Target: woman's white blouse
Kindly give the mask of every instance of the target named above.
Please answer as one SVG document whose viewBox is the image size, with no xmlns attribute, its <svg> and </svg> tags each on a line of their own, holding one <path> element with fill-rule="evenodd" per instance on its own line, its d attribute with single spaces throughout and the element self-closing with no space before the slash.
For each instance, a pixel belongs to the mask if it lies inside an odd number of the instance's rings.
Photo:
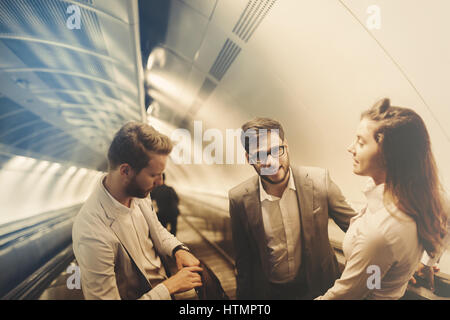
<svg viewBox="0 0 450 320">
<path fill-rule="evenodd" d="M 340 279 L 336 280 L 334 286 L 317 299 L 399 299 L 404 295 L 409 280 L 416 270 L 423 252 L 423 248 L 418 239 L 416 222 L 393 205 L 386 208 L 383 201 L 384 184 L 376 186 L 371 178 L 364 192 L 367 199 L 367 204 L 364 209 L 350 221 L 350 225 L 343 242 L 343 250 L 346 261 L 346 265 Z"/>
</svg>

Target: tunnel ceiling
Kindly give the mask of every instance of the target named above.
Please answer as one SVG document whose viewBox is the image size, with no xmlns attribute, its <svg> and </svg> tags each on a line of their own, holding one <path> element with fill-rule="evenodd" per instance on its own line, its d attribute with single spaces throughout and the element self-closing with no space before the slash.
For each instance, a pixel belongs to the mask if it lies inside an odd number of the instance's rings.
<svg viewBox="0 0 450 320">
<path fill-rule="evenodd" d="M 431 3 L 420 0 L 232 0 L 170 0 L 166 35 L 150 54 L 151 67 L 144 70 L 148 93 L 154 101 L 147 112 L 155 125 L 159 120 L 175 128 L 186 127 L 195 120 L 202 121 L 204 132 L 209 128 L 221 130 L 223 138 L 225 130 L 238 128 L 246 121 L 257 116 L 267 116 L 278 120 L 283 124 L 290 143 L 290 156 L 292 163 L 329 168 L 332 176 L 352 199 L 361 199 L 360 189 L 364 186 L 366 180 L 351 174 L 351 161 L 346 149 L 352 140 L 361 112 L 383 97 L 389 97 L 394 105 L 412 108 L 421 115 L 428 127 L 438 165 L 446 186 L 450 187 L 450 109 L 447 104 L 450 99 L 448 75 L 450 71 L 450 42 L 446 40 L 450 29 L 450 0 L 436 0 Z M 187 177 L 177 174 L 177 186 L 185 185 L 187 189 L 199 186 L 206 192 L 217 191 L 226 196 L 227 190 L 254 172 L 241 165 L 180 165 L 176 170 L 185 171 Z M 369 23 L 376 16 L 380 17 L 380 26 L 374 26 Z"/>
<path fill-rule="evenodd" d="M 138 17 L 137 1 L 115 0 L 60 1 L 56 0 L 37 1 L 29 0 L 1 0 L 0 6 L 0 151 L 5 155 L 21 155 L 60 162 L 69 162 L 78 166 L 104 170 L 106 166 L 105 154 L 113 135 L 127 120 L 143 120 L 144 108 L 144 99 L 142 83 L 141 56 L 137 25 Z"/>
</svg>

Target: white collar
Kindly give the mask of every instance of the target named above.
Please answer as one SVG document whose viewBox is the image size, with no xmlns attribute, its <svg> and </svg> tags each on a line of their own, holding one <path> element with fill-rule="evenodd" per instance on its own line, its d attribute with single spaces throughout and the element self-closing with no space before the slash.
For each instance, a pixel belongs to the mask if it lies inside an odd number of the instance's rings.
<svg viewBox="0 0 450 320">
<path fill-rule="evenodd" d="M 376 186 L 372 178 L 370 178 L 366 186 L 363 191 L 367 199 L 367 207 L 371 213 L 375 213 L 382 208 L 385 208 L 388 213 L 393 217 L 401 221 L 414 222 L 414 219 L 400 210 L 391 202 L 384 203 L 384 194 L 385 184 L 383 183 Z"/>
<path fill-rule="evenodd" d="M 265 191 L 263 186 L 261 177 L 259 177 L 259 184 L 260 196 L 260 200 L 261 204 L 264 200 L 274 201 L 280 199 L 280 198 L 269 194 Z M 288 188 L 293 190 L 296 191 L 295 183 L 294 180 L 292 170 L 293 169 L 289 168 L 289 175 Z"/>
<path fill-rule="evenodd" d="M 130 204 L 130 208 L 129 208 L 116 200 L 109 192 L 104 185 L 103 182 L 105 179 L 107 174 L 104 174 L 99 181 L 100 187 L 106 197 L 104 195 L 104 199 L 108 201 L 110 205 L 112 205 L 116 211 L 114 211 L 118 214 L 130 214 L 134 209 L 134 199 L 132 199 Z M 113 215 L 115 214 L 113 213 L 109 213 Z"/>
<path fill-rule="evenodd" d="M 375 185 L 374 179 L 370 178 L 363 191 L 367 199 L 368 203 L 368 207 L 373 213 L 384 207 L 384 201 L 383 203 L 384 195 L 384 191 L 385 185 L 384 183 L 377 185 Z"/>
</svg>

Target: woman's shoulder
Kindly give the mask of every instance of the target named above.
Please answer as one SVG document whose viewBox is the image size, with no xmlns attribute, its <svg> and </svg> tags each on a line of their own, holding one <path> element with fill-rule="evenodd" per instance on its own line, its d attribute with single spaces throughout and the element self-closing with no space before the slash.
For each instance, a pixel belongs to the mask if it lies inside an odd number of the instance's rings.
<svg viewBox="0 0 450 320">
<path fill-rule="evenodd" d="M 390 220 L 393 227 L 395 227 L 394 229 L 400 230 L 404 229 L 409 230 L 413 229 L 416 230 L 417 226 L 415 220 L 410 216 L 393 204 L 391 203 L 387 203 L 386 205 L 385 203 L 385 208 L 386 214 L 388 214 Z"/>
<path fill-rule="evenodd" d="M 415 220 L 404 212 L 392 204 L 386 204 L 380 215 L 379 224 L 375 226 L 379 232 L 382 233 L 384 238 L 387 243 L 393 246 L 400 245 L 403 247 L 407 244 L 413 244 L 418 243 L 417 226 Z"/>
<path fill-rule="evenodd" d="M 384 238 L 388 242 L 394 235 L 411 234 L 411 233 L 416 234 L 417 227 L 414 219 L 400 210 L 394 205 L 387 204 L 375 213 L 369 213 L 366 218 L 365 229 L 366 236 L 373 238 Z"/>
<path fill-rule="evenodd" d="M 379 226 L 373 221 L 367 221 L 363 225 L 359 225 L 355 234 L 356 235 L 352 240 L 353 248 L 357 250 L 352 252 L 354 253 L 359 252 L 364 258 L 362 259 L 373 259 L 382 256 L 387 259 L 391 259 L 393 255 L 393 251 L 391 248 L 392 244 L 387 236 L 385 231 L 379 228 Z"/>
</svg>

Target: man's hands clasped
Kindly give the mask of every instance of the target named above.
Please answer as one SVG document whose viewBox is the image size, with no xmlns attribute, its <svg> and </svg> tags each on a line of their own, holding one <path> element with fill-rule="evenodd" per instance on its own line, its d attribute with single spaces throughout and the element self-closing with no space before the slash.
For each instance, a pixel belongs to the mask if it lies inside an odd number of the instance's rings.
<svg viewBox="0 0 450 320">
<path fill-rule="evenodd" d="M 202 268 L 198 267 L 185 267 L 180 270 L 173 276 L 163 282 L 163 283 L 168 289 L 170 294 L 179 293 L 187 291 L 193 289 L 193 288 L 202 286 L 201 278 L 198 272 L 202 272 Z"/>
<path fill-rule="evenodd" d="M 192 289 L 198 287 L 202 286 L 202 283 L 200 273 L 203 269 L 199 267 L 200 261 L 193 255 L 189 252 L 184 250 L 178 250 L 175 254 L 176 261 L 178 272 L 173 276 L 163 282 L 171 294 L 184 292 Z"/>
</svg>

